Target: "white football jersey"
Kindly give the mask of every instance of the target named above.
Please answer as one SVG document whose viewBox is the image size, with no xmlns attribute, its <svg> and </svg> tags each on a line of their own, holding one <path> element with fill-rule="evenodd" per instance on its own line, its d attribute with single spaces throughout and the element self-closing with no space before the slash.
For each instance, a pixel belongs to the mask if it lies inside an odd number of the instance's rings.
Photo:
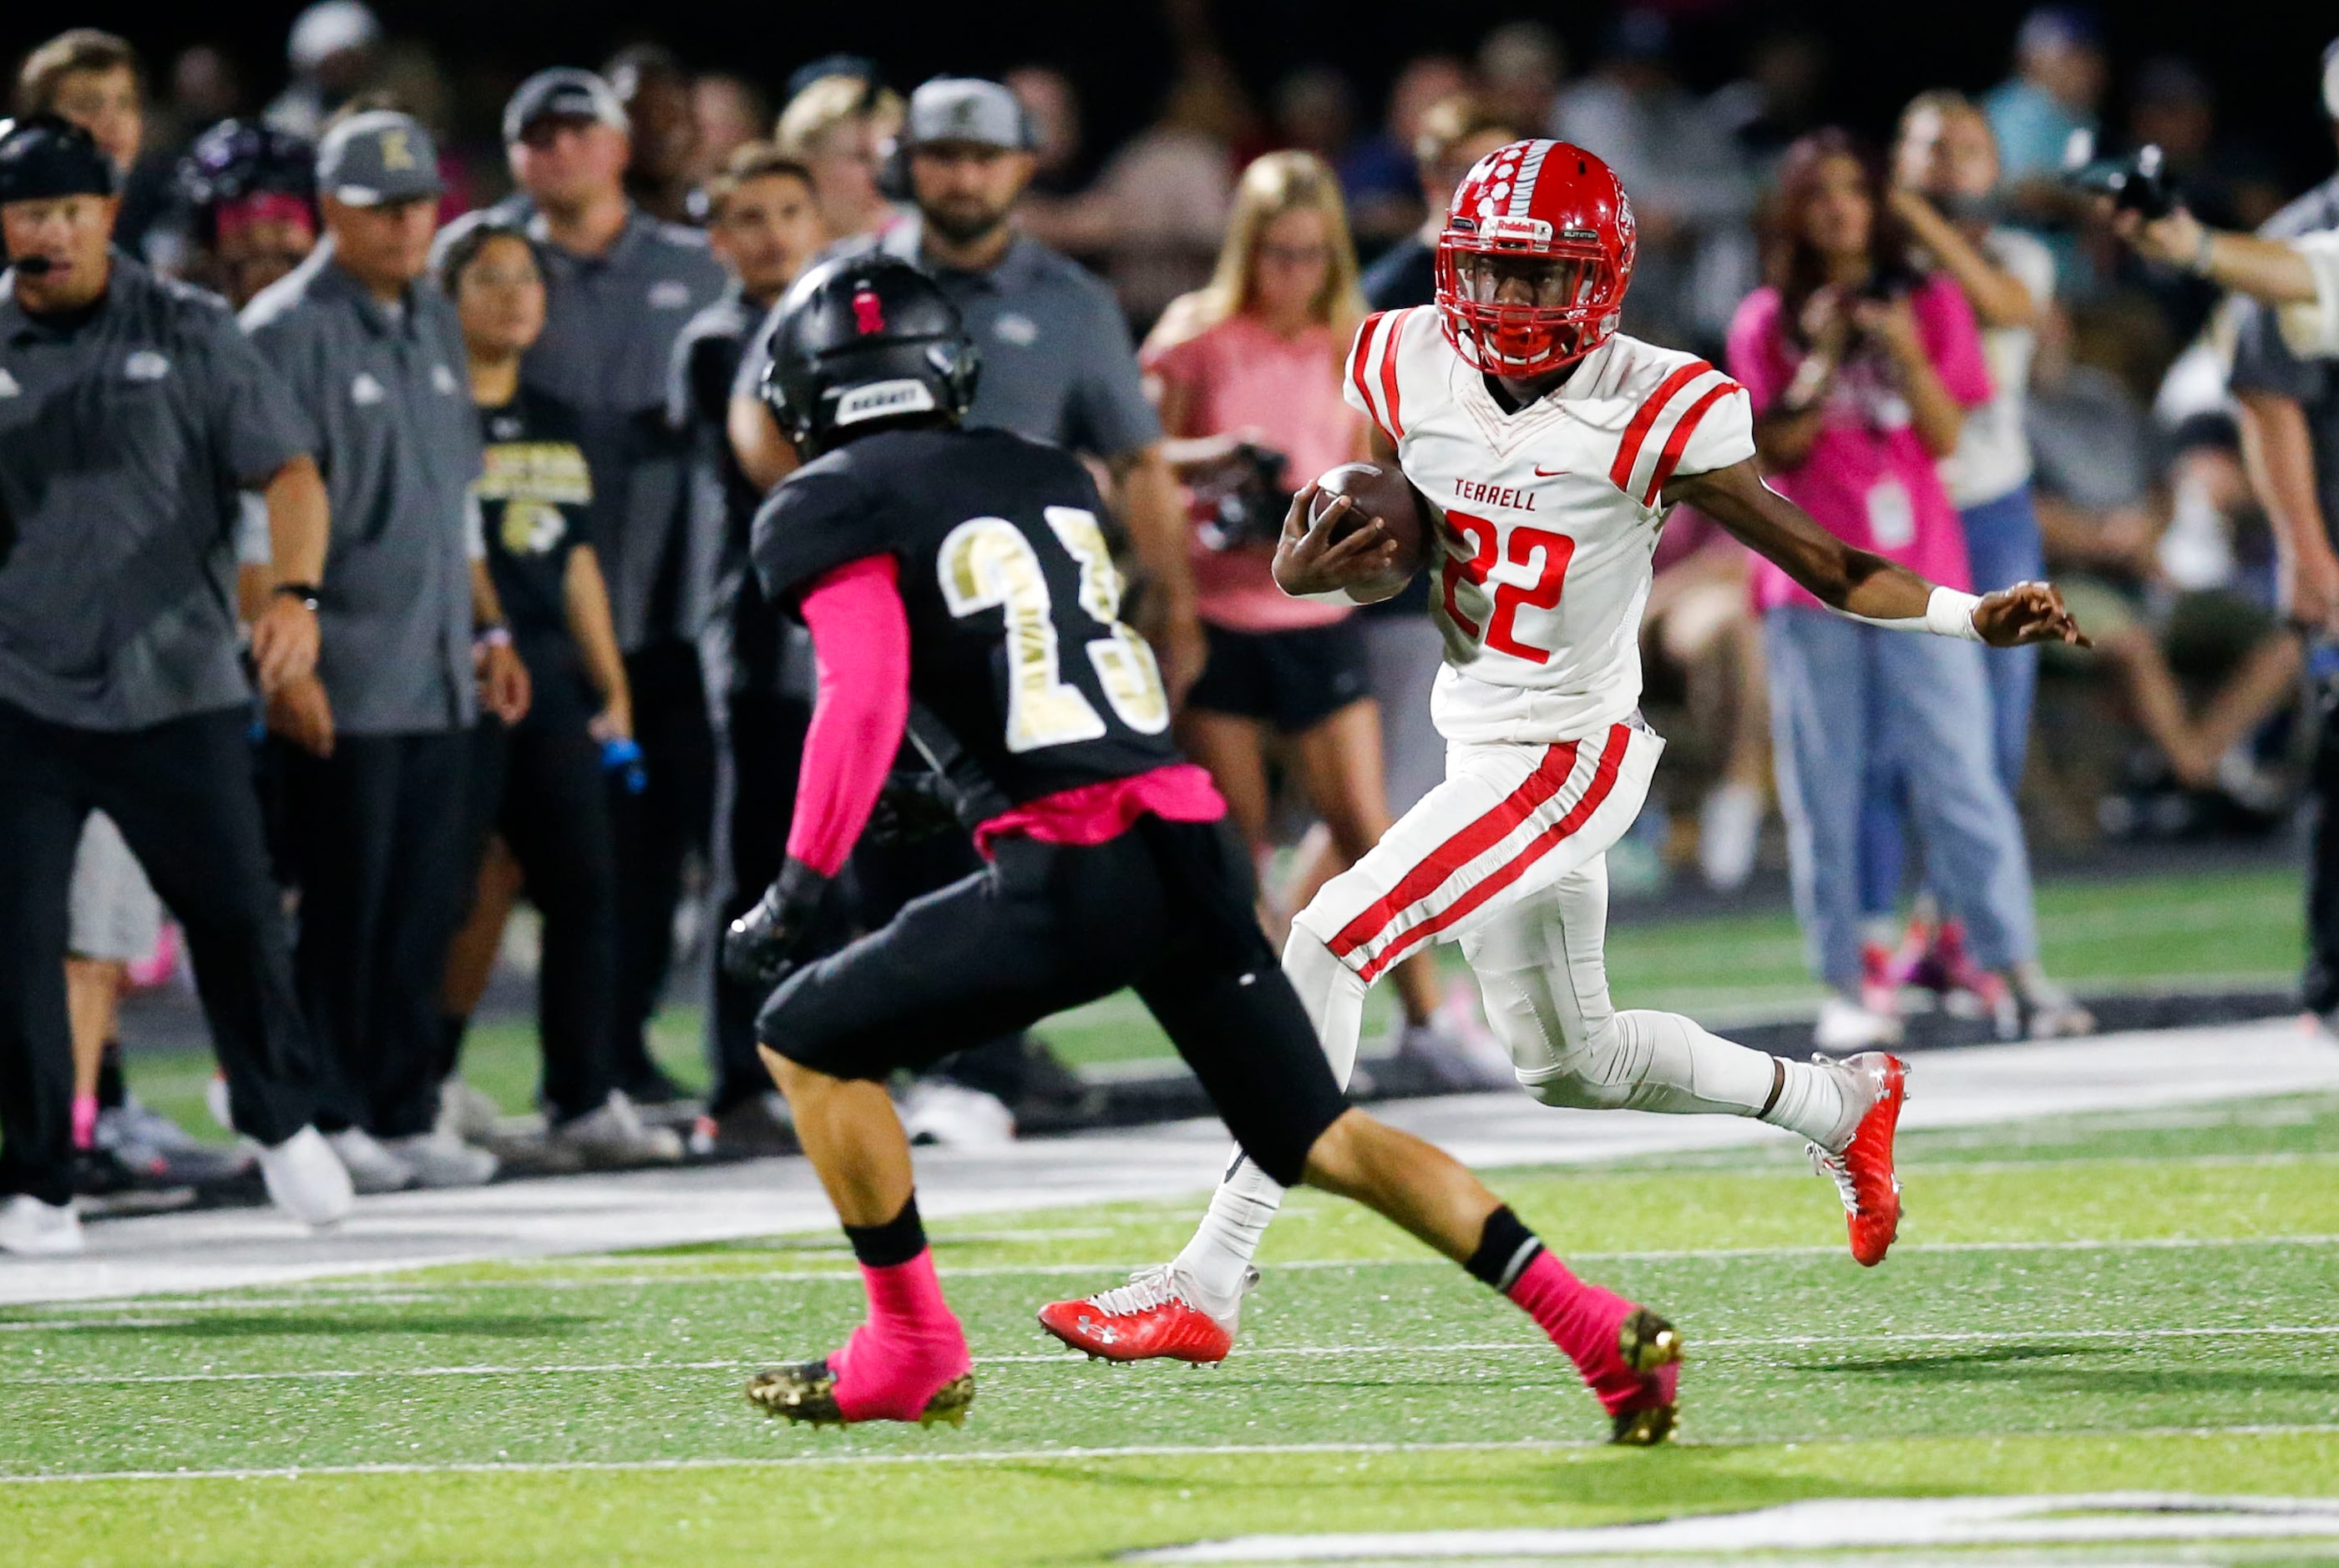
<svg viewBox="0 0 2339 1568">
<path fill-rule="evenodd" d="M 1443 553 L 1431 555 L 1433 615 L 1444 636 L 1446 663 L 1433 693 L 1433 720 L 1451 741 L 1551 744 L 1596 734 L 1636 711 L 1643 685 L 1638 640 L 1668 479 L 1730 466 L 1754 456 L 1750 400 L 1742 387 L 1702 360 L 1618 334 L 1581 361 L 1561 387 L 1517 413 L 1506 413 L 1446 338 L 1434 306 L 1379 313 L 1363 322 L 1347 362 L 1343 394 L 1396 444 L 1404 473 L 1439 512 L 1436 533 Z"/>
</svg>

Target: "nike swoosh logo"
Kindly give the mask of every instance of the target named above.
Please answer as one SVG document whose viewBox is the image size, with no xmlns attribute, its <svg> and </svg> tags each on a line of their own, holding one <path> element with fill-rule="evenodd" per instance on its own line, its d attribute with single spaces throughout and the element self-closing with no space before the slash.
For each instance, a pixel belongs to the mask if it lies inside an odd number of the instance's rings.
<svg viewBox="0 0 2339 1568">
<path fill-rule="evenodd" d="M 1547 470 L 1536 464 L 1534 468 L 1535 476 L 1540 478 L 1558 477 L 1567 474 L 1570 470 L 1560 469 L 1554 470 Z"/>
</svg>

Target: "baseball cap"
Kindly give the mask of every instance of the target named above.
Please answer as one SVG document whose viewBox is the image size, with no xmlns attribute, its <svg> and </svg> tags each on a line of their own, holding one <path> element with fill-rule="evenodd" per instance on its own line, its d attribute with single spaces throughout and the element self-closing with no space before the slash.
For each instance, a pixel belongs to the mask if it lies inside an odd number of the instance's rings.
<svg viewBox="0 0 2339 1568">
<path fill-rule="evenodd" d="M 982 78 L 935 77 L 920 85 L 911 96 L 900 141 L 906 147 L 942 143 L 971 143 L 1016 150 L 1029 150 L 1034 143 L 1021 104 L 1004 85 Z"/>
<path fill-rule="evenodd" d="M 522 140 L 528 128 L 541 119 L 558 117 L 596 122 L 624 131 L 631 129 L 628 117 L 614 89 L 603 76 L 578 67 L 552 67 L 538 72 L 523 82 L 505 106 L 501 130 L 507 145 Z"/>
<path fill-rule="evenodd" d="M 375 206 L 439 195 L 444 189 L 437 169 L 437 150 L 427 131 L 410 116 L 390 110 L 363 112 L 339 123 L 327 132 L 317 152 L 316 173 L 319 193 L 351 206 Z"/>
<path fill-rule="evenodd" d="M 118 190 L 114 165 L 98 147 L 88 132 L 57 116 L 39 113 L 16 122 L 0 122 L 0 203 L 80 195 L 111 196 Z"/>
</svg>

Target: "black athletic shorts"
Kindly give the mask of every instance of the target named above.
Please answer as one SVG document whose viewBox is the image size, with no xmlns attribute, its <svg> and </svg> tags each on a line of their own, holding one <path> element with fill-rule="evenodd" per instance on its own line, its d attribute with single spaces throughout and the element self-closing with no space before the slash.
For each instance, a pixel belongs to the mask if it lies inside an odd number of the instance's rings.
<svg viewBox="0 0 2339 1568">
<path fill-rule="evenodd" d="M 877 1080 L 1028 1026 L 1057 1012 L 1133 986 L 1200 1081 L 1247 1156 L 1281 1184 L 1296 1184 L 1313 1144 L 1347 1106 L 1301 1002 L 1286 980 L 1255 916 L 1251 867 L 1220 823 L 1172 823 L 1150 815 L 1102 846 L 1054 846 L 1020 836 L 1001 839 L 990 868 L 905 905 L 887 926 L 794 973 L 775 991 L 757 1021 L 758 1038 L 789 1060 L 839 1078 Z"/>
<path fill-rule="evenodd" d="M 1187 699 L 1189 707 L 1271 723 L 1280 732 L 1292 735 L 1313 727 L 1337 711 L 1371 695 L 1370 669 L 1364 633 L 1353 616 L 1329 626 L 1261 633 L 1233 630 L 1205 623 L 1209 661 Z"/>
</svg>

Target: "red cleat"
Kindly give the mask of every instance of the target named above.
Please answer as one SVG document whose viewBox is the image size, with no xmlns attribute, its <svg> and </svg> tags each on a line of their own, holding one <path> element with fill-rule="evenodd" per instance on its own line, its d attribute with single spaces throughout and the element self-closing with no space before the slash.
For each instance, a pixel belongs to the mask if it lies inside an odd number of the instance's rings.
<svg viewBox="0 0 2339 1568">
<path fill-rule="evenodd" d="M 1832 1154 L 1814 1142 L 1808 1147 L 1814 1169 L 1834 1180 L 1846 1210 L 1851 1256 L 1863 1267 L 1873 1267 L 1883 1261 L 1896 1237 L 1902 1210 L 1900 1182 L 1893 1169 L 1893 1143 L 1899 1116 L 1905 1099 L 1906 1062 L 1883 1052 L 1865 1052 L 1832 1065 L 1845 1076 L 1847 1095 L 1867 1094 L 1869 1106 L 1857 1123 L 1845 1148 Z"/>
<path fill-rule="evenodd" d="M 1130 1283 L 1083 1299 L 1051 1303 L 1037 1313 L 1040 1325 L 1062 1342 L 1094 1357 L 1124 1363 L 1170 1357 L 1200 1366 L 1221 1362 L 1231 1349 L 1239 1307 L 1220 1318 L 1195 1303 L 1198 1293 L 1172 1266 L 1163 1265 L 1132 1273 Z"/>
</svg>

